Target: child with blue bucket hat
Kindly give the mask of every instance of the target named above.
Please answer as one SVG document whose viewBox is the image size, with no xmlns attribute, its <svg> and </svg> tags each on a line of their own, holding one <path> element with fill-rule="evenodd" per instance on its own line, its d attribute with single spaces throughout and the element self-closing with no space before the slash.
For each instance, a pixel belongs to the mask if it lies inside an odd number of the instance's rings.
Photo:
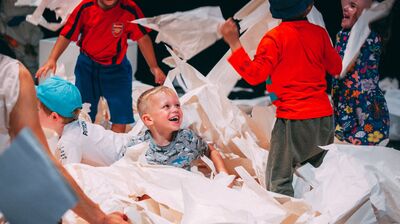
<svg viewBox="0 0 400 224">
<path fill-rule="evenodd" d="M 309 23 L 306 16 L 313 7 L 313 0 L 269 0 L 272 17 L 283 20 L 278 26 L 266 33 L 259 43 L 254 59 L 251 59 L 244 49 L 239 39 L 238 29 L 233 19 L 228 19 L 220 28 L 221 33 L 232 51 L 232 55 L 227 59 L 233 68 L 250 84 L 255 85 L 265 82 L 267 90 L 277 109 L 276 115 L 277 119 L 274 126 L 271 137 L 271 145 L 267 164 L 266 177 L 266 183 L 268 190 L 291 196 L 294 195 L 292 184 L 294 170 L 296 166 L 309 162 L 316 166 L 321 163 L 324 153 L 318 146 L 333 143 L 333 126 L 332 107 L 326 91 L 327 86 L 325 78 L 326 72 L 337 76 L 341 70 L 341 58 L 332 46 L 327 33 L 323 28 Z"/>
<path fill-rule="evenodd" d="M 126 150 L 125 146 L 130 138 L 128 134 L 114 132 L 109 130 L 105 130 L 102 126 L 84 121 L 79 119 L 79 114 L 82 107 L 82 102 L 80 93 L 77 87 L 71 83 L 57 76 L 54 76 L 47 79 L 36 87 L 37 95 L 39 102 L 38 106 L 40 123 L 43 127 L 54 130 L 60 137 L 55 150 L 55 155 L 63 164 L 74 163 L 78 163 L 82 162 L 94 166 L 108 166 L 122 157 Z"/>
</svg>

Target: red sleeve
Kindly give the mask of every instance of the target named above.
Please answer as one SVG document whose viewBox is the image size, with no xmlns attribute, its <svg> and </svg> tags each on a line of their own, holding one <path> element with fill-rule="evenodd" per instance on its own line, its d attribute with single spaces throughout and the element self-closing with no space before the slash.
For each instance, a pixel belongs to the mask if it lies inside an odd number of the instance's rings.
<svg viewBox="0 0 400 224">
<path fill-rule="evenodd" d="M 329 39 L 329 37 L 325 30 L 324 37 L 324 43 L 325 47 L 324 56 L 324 64 L 326 71 L 330 74 L 334 76 L 339 75 L 342 69 L 342 60 L 340 56 L 334 48 L 331 43 Z"/>
<path fill-rule="evenodd" d="M 88 7 L 93 6 L 93 2 L 82 1 L 73 11 L 71 15 L 69 16 L 65 25 L 60 34 L 61 35 L 72 41 L 77 41 L 80 33 L 81 27 L 83 23 L 82 14 L 83 10 Z"/>
<path fill-rule="evenodd" d="M 279 55 L 279 49 L 278 45 L 275 41 L 271 36 L 265 35 L 258 46 L 256 54 L 252 61 L 243 48 L 241 48 L 232 53 L 232 54 L 228 60 L 232 66 L 240 75 L 245 81 L 252 85 L 256 85 L 266 81 L 271 72 L 274 68 L 278 61 Z"/>
<path fill-rule="evenodd" d="M 139 40 L 142 37 L 151 31 L 151 29 L 147 28 L 135 23 L 132 23 L 132 31 L 130 37 L 133 41 Z M 144 18 L 144 15 L 141 10 L 136 4 L 132 4 L 132 5 L 134 12 L 133 14 L 135 18 L 134 20 L 137 19 Z"/>
</svg>

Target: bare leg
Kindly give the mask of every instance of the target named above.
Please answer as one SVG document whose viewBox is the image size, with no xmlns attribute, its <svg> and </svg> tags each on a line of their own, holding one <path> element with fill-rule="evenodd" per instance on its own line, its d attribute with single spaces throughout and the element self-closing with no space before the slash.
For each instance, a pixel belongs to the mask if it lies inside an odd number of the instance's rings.
<svg viewBox="0 0 400 224">
<path fill-rule="evenodd" d="M 126 124 L 112 124 L 111 129 L 113 131 L 117 133 L 125 133 L 126 128 Z"/>
</svg>

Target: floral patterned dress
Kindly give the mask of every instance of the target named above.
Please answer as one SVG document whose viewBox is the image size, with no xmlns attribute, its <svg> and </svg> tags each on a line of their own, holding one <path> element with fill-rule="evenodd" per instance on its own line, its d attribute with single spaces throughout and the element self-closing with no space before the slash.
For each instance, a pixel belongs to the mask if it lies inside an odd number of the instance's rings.
<svg viewBox="0 0 400 224">
<path fill-rule="evenodd" d="M 379 78 L 378 67 L 380 59 L 381 49 L 381 39 L 375 32 L 371 32 L 361 49 L 360 54 L 350 70 L 344 78 L 333 79 L 332 88 L 332 97 L 334 105 L 334 113 L 336 129 L 335 130 L 335 136 L 340 140 L 359 145 L 376 145 L 388 138 L 389 130 L 389 115 L 386 102 L 383 94 L 378 85 Z M 337 34 L 336 49 L 343 58 L 350 32 L 346 30 L 342 30 Z"/>
</svg>

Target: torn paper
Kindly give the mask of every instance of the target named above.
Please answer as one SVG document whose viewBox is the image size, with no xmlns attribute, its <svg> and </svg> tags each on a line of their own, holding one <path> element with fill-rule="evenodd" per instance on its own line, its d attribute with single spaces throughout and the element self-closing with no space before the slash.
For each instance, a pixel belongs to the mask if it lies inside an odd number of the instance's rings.
<svg viewBox="0 0 400 224">
<path fill-rule="evenodd" d="M 221 38 L 218 34 L 218 25 L 225 22 L 219 7 L 202 7 L 193 10 L 182 12 L 178 12 L 170 14 L 166 14 L 150 18 L 144 18 L 133 21 L 133 22 L 152 29 L 158 31 L 158 34 L 156 38 L 156 43 L 164 42 L 171 46 L 177 55 L 183 59 L 188 60 L 203 50 L 211 45 L 216 41 Z"/>
<path fill-rule="evenodd" d="M 52 31 L 56 31 L 62 27 L 66 22 L 69 15 L 71 14 L 73 10 L 82 0 L 67 0 L 69 1 L 61 0 L 40 0 L 42 1 L 34 0 L 19 0 L 14 4 L 17 6 L 22 6 L 26 5 L 33 6 L 37 6 L 37 7 L 33 14 L 27 16 L 26 19 L 29 22 L 35 25 L 40 25 Z M 42 15 L 46 7 L 50 10 L 55 12 L 57 19 L 61 17 L 61 23 L 51 23 L 47 22 L 45 18 Z"/>
<path fill-rule="evenodd" d="M 400 152 L 390 148 L 375 146 L 359 146 L 344 144 L 342 145 L 331 145 L 322 147 L 328 151 L 321 166 L 313 169 L 296 170 L 303 176 L 309 176 L 308 180 L 312 182 L 313 188 L 305 193 L 301 195 L 313 208 L 328 216 L 331 223 L 396 223 L 400 222 L 400 213 L 398 212 L 400 207 L 400 183 L 399 179 L 400 175 Z"/>
<path fill-rule="evenodd" d="M 131 207 L 135 204 L 130 200 L 135 200 L 137 196 L 145 194 L 149 196 L 154 200 L 152 208 L 147 206 L 147 210 L 165 219 L 169 216 L 161 211 L 164 205 L 182 215 L 182 223 L 252 223 L 256 222 L 279 223 L 287 217 L 287 211 L 281 206 L 271 202 L 260 197 L 252 191 L 242 191 L 228 188 L 219 181 L 210 180 L 200 175 L 178 168 L 167 166 L 146 166 L 134 163 L 128 162 L 123 159 L 110 167 L 92 167 L 81 164 L 70 164 L 66 166 L 68 170 L 89 197 L 90 197 L 107 213 L 114 211 L 121 211 L 127 207 Z M 64 219 L 65 223 L 72 223 L 75 221 L 70 215 L 68 220 Z M 210 214 L 205 216 L 199 216 L 199 214 Z M 125 200 L 122 198 L 130 198 Z"/>
<path fill-rule="evenodd" d="M 237 18 L 242 20 L 239 26 L 248 27 L 248 29 L 241 35 L 240 40 L 244 48 L 251 58 L 255 55 L 258 44 L 266 32 L 278 25 L 280 20 L 274 19 L 269 11 L 269 3 L 266 1 L 253 0 L 244 7 L 238 14 Z M 231 91 L 239 79 L 241 79 L 240 75 L 234 70 L 227 60 L 231 54 L 231 50 L 228 50 L 224 56 L 220 60 L 207 75 L 208 82 L 215 84 L 223 96 L 228 96 Z M 252 18 L 253 12 L 260 17 Z M 265 12 L 263 14 L 259 14 L 260 10 Z"/>
</svg>

